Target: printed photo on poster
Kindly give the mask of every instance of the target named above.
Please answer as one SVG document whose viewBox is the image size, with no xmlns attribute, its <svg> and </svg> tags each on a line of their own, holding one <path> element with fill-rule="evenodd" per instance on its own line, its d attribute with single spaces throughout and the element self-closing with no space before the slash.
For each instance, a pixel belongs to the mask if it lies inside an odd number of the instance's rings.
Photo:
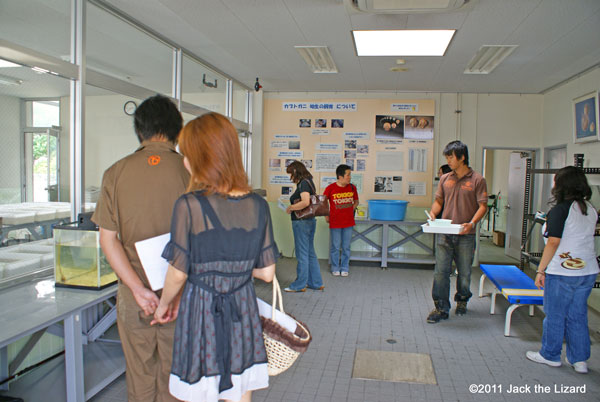
<svg viewBox="0 0 600 402">
<path fill-rule="evenodd" d="M 375 126 L 375 134 L 376 139 L 389 140 L 402 140 L 404 137 L 404 116 L 388 116 L 376 115 Z"/>
<path fill-rule="evenodd" d="M 289 141 L 288 148 L 291 149 L 300 149 L 300 141 Z"/>
<path fill-rule="evenodd" d="M 281 148 L 285 149 L 288 148 L 288 141 L 283 141 L 278 140 L 274 141 L 271 141 L 270 143 L 270 147 L 273 148 Z"/>
<path fill-rule="evenodd" d="M 426 183 L 424 182 L 409 182 L 408 185 L 408 195 L 423 196 L 427 195 L 426 194 Z"/>
<path fill-rule="evenodd" d="M 342 159 L 340 154 L 317 153 L 315 156 L 315 172 L 334 172 L 338 165 L 340 165 Z"/>
<path fill-rule="evenodd" d="M 280 170 L 281 168 L 281 159 L 269 159 L 269 170 L 273 171 Z"/>
<path fill-rule="evenodd" d="M 410 172 L 425 172 L 427 168 L 427 149 L 409 149 L 408 170 Z"/>
<path fill-rule="evenodd" d="M 424 116 L 406 115 L 405 119 L 404 138 L 407 139 L 428 140 L 432 140 L 434 137 L 434 116 Z"/>
<path fill-rule="evenodd" d="M 344 150 L 344 158 L 352 158 L 350 159 L 356 158 L 356 150 Z"/>
<path fill-rule="evenodd" d="M 295 159 L 285 159 L 285 166 L 286 168 L 292 163 L 297 160 Z"/>
<path fill-rule="evenodd" d="M 344 126 L 344 119 L 331 119 L 331 127 L 334 128 L 343 128 Z"/>
<path fill-rule="evenodd" d="M 402 176 L 376 176 L 374 180 L 374 192 L 379 193 L 402 194 Z"/>
<path fill-rule="evenodd" d="M 293 187 L 289 186 L 283 186 L 281 189 L 281 194 L 282 198 L 289 198 L 293 192 Z"/>
<path fill-rule="evenodd" d="M 593 92 L 575 99 L 573 101 L 574 122 L 573 129 L 574 130 L 573 135 L 574 143 L 580 143 L 600 140 L 600 130 L 598 130 L 598 124 L 599 102 L 598 92 Z"/>
<path fill-rule="evenodd" d="M 307 169 L 312 169 L 313 162 L 311 158 L 311 160 L 302 159 L 301 162 L 302 163 L 304 164 Z"/>
<path fill-rule="evenodd" d="M 315 122 L 315 127 L 318 128 L 326 128 L 327 126 L 327 119 L 316 119 Z"/>
<path fill-rule="evenodd" d="M 350 166 L 351 171 L 352 171 L 356 170 L 354 169 L 355 163 L 354 164 L 355 160 L 353 159 L 346 159 L 346 165 Z"/>
<path fill-rule="evenodd" d="M 366 169 L 366 160 L 364 159 L 356 159 L 356 171 L 365 171 Z"/>
<path fill-rule="evenodd" d="M 344 140 L 345 148 L 354 149 L 358 148 L 357 147 L 357 140 Z"/>
<path fill-rule="evenodd" d="M 310 128 L 311 126 L 311 119 L 299 119 L 299 127 L 302 128 Z"/>
<path fill-rule="evenodd" d="M 369 145 L 357 145 L 357 154 L 368 154 L 369 150 Z"/>
</svg>

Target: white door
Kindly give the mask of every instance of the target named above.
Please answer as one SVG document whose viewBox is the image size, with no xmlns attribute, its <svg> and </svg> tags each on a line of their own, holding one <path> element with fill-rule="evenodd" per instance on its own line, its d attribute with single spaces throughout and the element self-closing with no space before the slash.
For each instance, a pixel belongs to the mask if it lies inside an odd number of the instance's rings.
<svg viewBox="0 0 600 402">
<path fill-rule="evenodd" d="M 531 153 L 516 151 L 510 154 L 508 185 L 508 190 L 506 210 L 506 225 L 505 254 L 520 261 L 520 252 L 522 228 L 525 180 L 526 176 L 526 161 Z"/>
</svg>

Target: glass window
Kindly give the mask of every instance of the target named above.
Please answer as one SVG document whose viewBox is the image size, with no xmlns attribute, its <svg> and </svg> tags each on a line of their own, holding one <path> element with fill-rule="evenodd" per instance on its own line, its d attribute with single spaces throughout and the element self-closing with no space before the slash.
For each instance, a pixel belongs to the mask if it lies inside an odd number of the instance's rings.
<svg viewBox="0 0 600 402">
<path fill-rule="evenodd" d="M 233 85 L 233 89 L 232 118 L 248 123 L 248 90 L 247 90 L 234 82 Z"/>
<path fill-rule="evenodd" d="M 87 84 L 86 89 L 85 122 L 85 149 L 84 153 L 85 167 L 84 187 L 85 191 L 85 202 L 95 203 L 98 199 L 101 182 L 104 171 L 118 160 L 133 152 L 140 146 L 133 125 L 133 116 L 126 114 L 124 108 L 125 103 L 132 101 L 139 105 L 142 100 L 119 94 L 92 86 Z"/>
<path fill-rule="evenodd" d="M 172 92 L 172 69 L 173 49 L 137 28 L 107 12 L 93 5 L 88 2 L 87 15 L 87 30 L 86 59 L 88 68 L 115 78 L 170 96 Z"/>
<path fill-rule="evenodd" d="M 190 57 L 184 56 L 183 59 L 182 90 L 182 100 L 191 104 L 202 107 L 209 110 L 223 114 L 226 114 L 226 94 L 227 86 L 225 77 L 207 68 Z"/>
<path fill-rule="evenodd" d="M 0 69 L 2 77 L 18 78 L 15 82 L 5 78 L 8 83 L 0 84 L 0 214 L 2 229 L 0 236 L 0 289 L 18 279 L 34 273 L 50 273 L 54 261 L 51 225 L 70 221 L 69 182 L 70 173 L 69 158 L 70 81 L 51 74 L 40 74 L 27 67 L 13 66 Z"/>
<path fill-rule="evenodd" d="M 70 41 L 71 15 L 70 0 L 0 0 L 0 37 L 6 40 L 37 51 L 59 58 L 69 58 L 70 52 Z"/>
</svg>

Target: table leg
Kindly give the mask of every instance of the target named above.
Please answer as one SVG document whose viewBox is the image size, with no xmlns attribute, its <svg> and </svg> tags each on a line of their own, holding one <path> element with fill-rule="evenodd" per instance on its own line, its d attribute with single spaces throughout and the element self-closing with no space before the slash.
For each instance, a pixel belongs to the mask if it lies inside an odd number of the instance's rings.
<svg viewBox="0 0 600 402">
<path fill-rule="evenodd" d="M 387 268 L 388 252 L 388 245 L 389 225 L 385 223 L 382 226 L 382 245 L 381 250 L 382 258 L 381 267 L 382 269 Z"/>
<path fill-rule="evenodd" d="M 83 354 L 81 316 L 81 312 L 79 310 L 64 320 L 65 361 L 67 402 L 85 402 L 84 391 L 84 384 L 83 373 L 84 369 L 83 362 Z"/>
</svg>

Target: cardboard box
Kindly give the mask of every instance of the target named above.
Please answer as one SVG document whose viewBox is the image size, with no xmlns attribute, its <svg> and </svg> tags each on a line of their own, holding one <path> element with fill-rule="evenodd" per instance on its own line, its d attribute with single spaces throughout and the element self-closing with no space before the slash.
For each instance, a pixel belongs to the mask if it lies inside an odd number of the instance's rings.
<svg viewBox="0 0 600 402">
<path fill-rule="evenodd" d="M 498 246 L 503 247 L 505 244 L 505 233 L 500 231 L 494 231 L 493 234 L 493 243 Z"/>
</svg>

